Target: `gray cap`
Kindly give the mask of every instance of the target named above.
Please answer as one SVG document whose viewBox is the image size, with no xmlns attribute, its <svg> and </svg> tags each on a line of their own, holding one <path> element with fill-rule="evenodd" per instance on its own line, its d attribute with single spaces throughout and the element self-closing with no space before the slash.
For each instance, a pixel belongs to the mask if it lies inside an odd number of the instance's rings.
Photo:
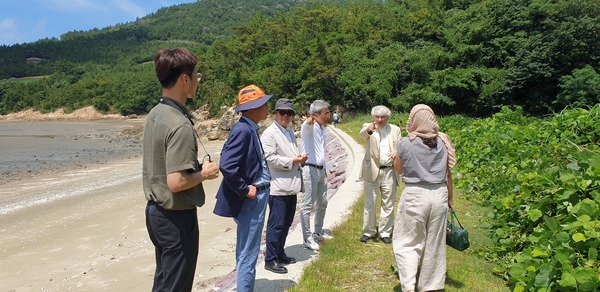
<svg viewBox="0 0 600 292">
<path fill-rule="evenodd" d="M 281 98 L 277 100 L 274 110 L 290 110 L 294 112 L 295 114 L 295 112 L 292 101 L 286 98 Z"/>
</svg>

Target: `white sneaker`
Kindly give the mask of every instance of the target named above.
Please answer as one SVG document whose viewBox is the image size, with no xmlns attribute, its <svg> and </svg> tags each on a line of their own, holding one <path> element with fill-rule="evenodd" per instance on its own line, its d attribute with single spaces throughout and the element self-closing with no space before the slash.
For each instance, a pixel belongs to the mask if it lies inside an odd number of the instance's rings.
<svg viewBox="0 0 600 292">
<path fill-rule="evenodd" d="M 314 251 L 318 251 L 319 250 L 319 246 L 317 242 L 312 238 L 314 237 L 309 237 L 306 241 L 305 239 L 304 246 L 306 248 Z"/>
<path fill-rule="evenodd" d="M 314 236 L 317 241 L 329 240 L 333 239 L 333 236 L 323 231 L 322 231 L 318 233 L 314 233 Z"/>
</svg>

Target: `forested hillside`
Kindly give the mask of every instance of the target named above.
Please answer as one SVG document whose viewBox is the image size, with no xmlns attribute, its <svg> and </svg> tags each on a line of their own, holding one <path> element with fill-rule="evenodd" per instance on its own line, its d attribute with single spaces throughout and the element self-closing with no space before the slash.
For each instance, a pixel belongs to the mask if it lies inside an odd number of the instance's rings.
<svg viewBox="0 0 600 292">
<path fill-rule="evenodd" d="M 165 46 L 184 46 L 194 51 L 202 59 L 199 68 L 203 75 L 197 98 L 188 104 L 194 108 L 206 105 L 215 115 L 221 106 L 235 103 L 238 89 L 252 82 L 276 96 L 291 98 L 302 108 L 319 97 L 352 110 L 362 111 L 376 104 L 385 104 L 398 111 L 406 111 L 416 103 L 428 103 L 440 114 L 460 113 L 476 116 L 488 116 L 503 107 L 521 105 L 526 113 L 540 115 L 560 110 L 569 105 L 592 106 L 600 97 L 600 33 L 600 2 L 593 0 L 474 0 L 452 1 L 438 0 L 272 1 L 264 0 L 232 1 L 203 0 L 195 3 L 166 8 L 135 22 L 92 31 L 67 33 L 59 40 L 42 40 L 35 43 L 0 48 L 0 78 L 39 76 L 43 77 L 20 82 L 8 80 L 0 82 L 0 114 L 31 108 L 47 111 L 62 107 L 70 110 L 93 104 L 100 111 L 126 114 L 147 112 L 156 102 L 161 89 L 154 79 L 151 61 L 156 50 Z"/>
<path fill-rule="evenodd" d="M 233 33 L 234 27 L 244 24 L 257 14 L 269 15 L 288 11 L 305 1 L 297 0 L 252 0 L 248 1 L 230 0 L 204 0 L 198 2 L 167 7 L 131 23 L 119 24 L 109 27 L 87 31 L 71 31 L 61 35 L 61 39 L 45 39 L 32 43 L 10 46 L 0 46 L 0 79 L 50 74 L 61 70 L 61 63 L 90 63 L 115 65 L 125 62 L 134 64 L 153 59 L 154 48 L 163 46 L 165 42 L 175 41 L 190 46 L 209 45 L 216 39 L 227 37 Z"/>
</svg>

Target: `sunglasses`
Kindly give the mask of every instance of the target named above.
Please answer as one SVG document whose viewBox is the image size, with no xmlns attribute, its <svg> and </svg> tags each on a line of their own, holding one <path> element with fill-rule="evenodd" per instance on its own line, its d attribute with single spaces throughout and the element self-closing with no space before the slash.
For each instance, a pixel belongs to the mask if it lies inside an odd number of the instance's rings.
<svg viewBox="0 0 600 292">
<path fill-rule="evenodd" d="M 285 115 L 292 117 L 294 116 L 294 112 L 290 110 L 278 110 L 279 114 L 283 116 L 287 116 Z"/>
</svg>

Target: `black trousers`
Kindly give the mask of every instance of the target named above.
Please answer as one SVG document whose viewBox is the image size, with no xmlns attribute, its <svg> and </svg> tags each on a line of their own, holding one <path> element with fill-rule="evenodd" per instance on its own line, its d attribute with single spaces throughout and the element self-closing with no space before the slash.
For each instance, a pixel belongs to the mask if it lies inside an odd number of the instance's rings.
<svg viewBox="0 0 600 292">
<path fill-rule="evenodd" d="M 194 277 L 198 254 L 199 238 L 199 234 L 196 208 L 189 210 L 177 211 L 167 210 L 152 202 L 148 202 L 145 213 L 146 215 L 146 225 L 151 240 L 155 247 L 156 267 L 152 292 L 165 291 L 191 291 L 193 284 Z"/>
<path fill-rule="evenodd" d="M 297 201 L 297 195 L 291 195 L 289 196 L 270 196 L 268 203 L 270 210 L 267 223 L 266 242 L 266 251 L 265 262 L 276 260 L 286 255 L 284 249 L 286 240 L 289 230 L 294 218 Z"/>
</svg>

